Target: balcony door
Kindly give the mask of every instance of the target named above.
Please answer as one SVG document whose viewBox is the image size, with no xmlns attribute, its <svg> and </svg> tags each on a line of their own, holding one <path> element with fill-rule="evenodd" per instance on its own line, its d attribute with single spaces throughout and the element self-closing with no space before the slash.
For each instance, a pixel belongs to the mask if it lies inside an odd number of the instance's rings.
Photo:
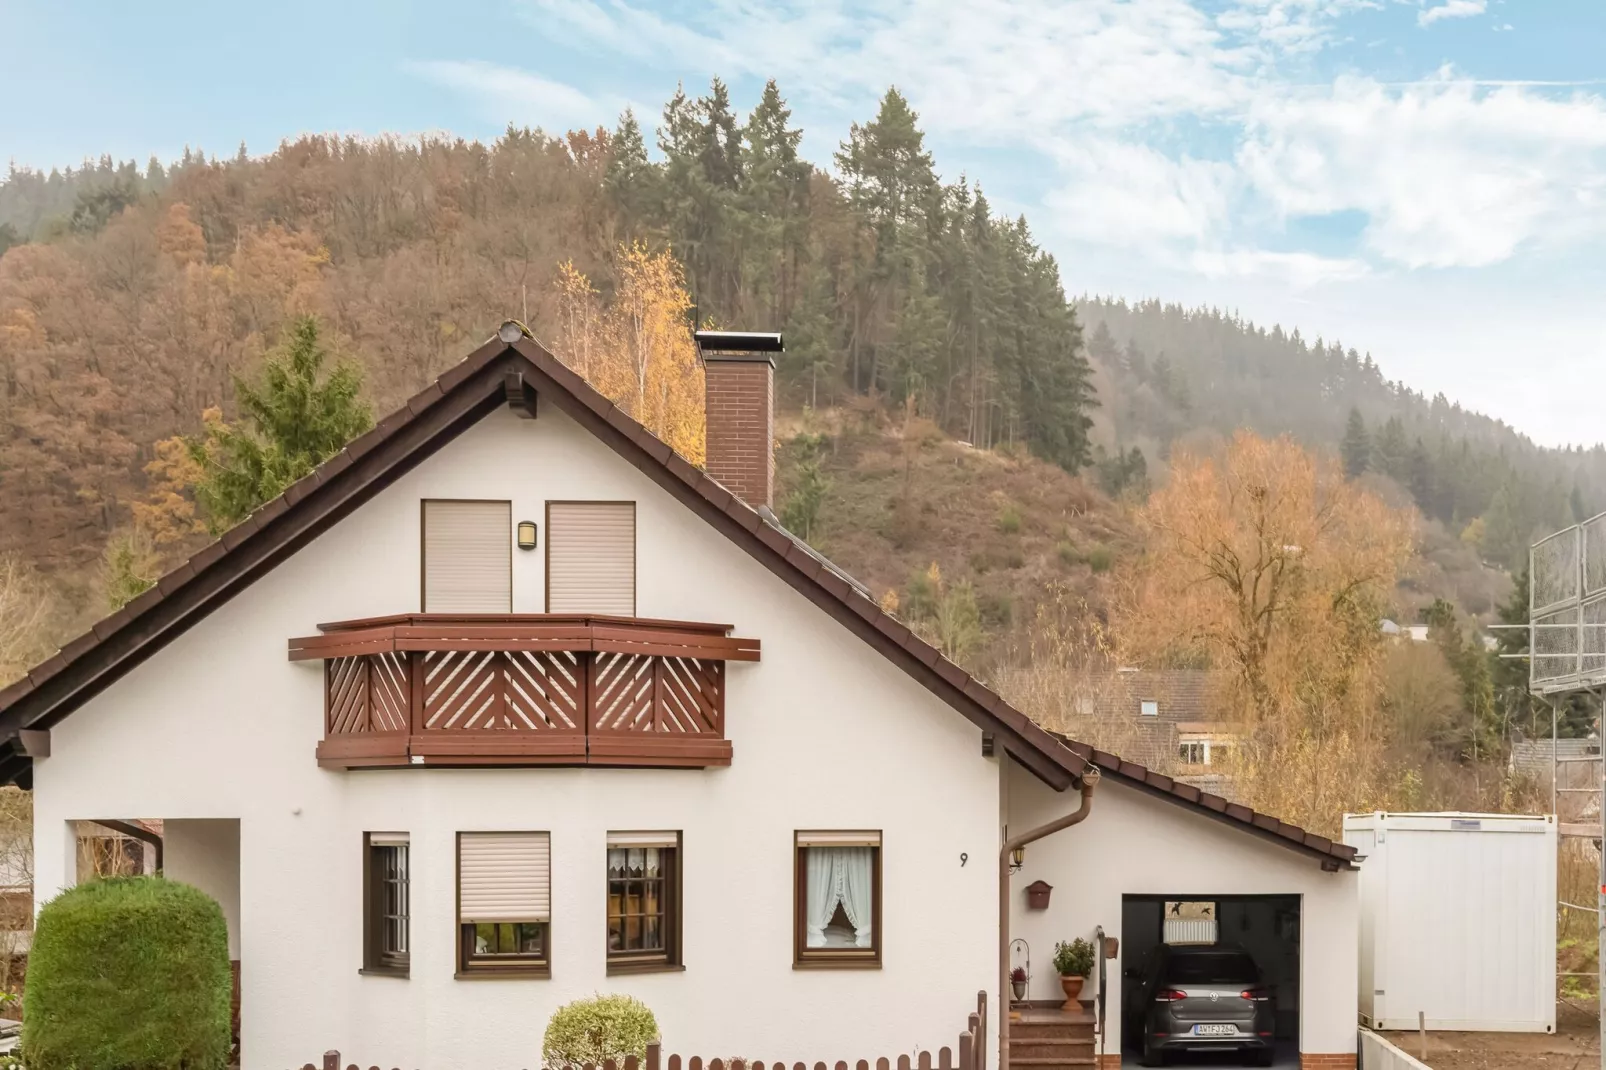
<svg viewBox="0 0 1606 1070">
<path fill-rule="evenodd" d="M 436 500 L 422 502 L 422 611 L 429 613 L 510 613 L 512 608 L 512 537 L 511 502 L 488 500 Z"/>
</svg>

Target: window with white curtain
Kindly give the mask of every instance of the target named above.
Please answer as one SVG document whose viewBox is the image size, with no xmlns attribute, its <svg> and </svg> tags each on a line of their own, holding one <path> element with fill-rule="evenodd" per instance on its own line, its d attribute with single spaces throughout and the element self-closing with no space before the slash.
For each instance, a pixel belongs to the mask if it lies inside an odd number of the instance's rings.
<svg viewBox="0 0 1606 1070">
<path fill-rule="evenodd" d="M 800 831 L 795 835 L 796 873 L 795 961 L 800 965 L 856 965 L 879 964 L 881 956 L 881 832 L 862 831 Z"/>
</svg>

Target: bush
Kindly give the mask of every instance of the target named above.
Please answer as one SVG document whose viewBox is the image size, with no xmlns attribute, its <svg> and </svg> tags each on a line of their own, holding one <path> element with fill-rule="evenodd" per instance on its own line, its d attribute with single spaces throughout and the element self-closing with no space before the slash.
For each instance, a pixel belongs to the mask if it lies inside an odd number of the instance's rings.
<svg viewBox="0 0 1606 1070">
<path fill-rule="evenodd" d="M 1014 504 L 1008 504 L 1001 511 L 998 518 L 998 529 L 1004 534 L 1016 534 L 1020 532 L 1022 525 L 1022 517 Z"/>
<path fill-rule="evenodd" d="M 645 1056 L 647 1045 L 658 1039 L 658 1027 L 652 1011 L 636 998 L 624 995 L 600 995 L 566 1004 L 553 1013 L 544 1034 L 542 1051 L 543 1065 L 550 1068 L 591 1063 L 600 1065 L 606 1058 L 622 1062 L 628 1055 Z"/>
<path fill-rule="evenodd" d="M 1113 563 L 1113 553 L 1107 548 L 1102 546 L 1093 548 L 1086 556 L 1086 562 L 1094 573 L 1101 573 L 1107 571 Z"/>
<path fill-rule="evenodd" d="M 25 988 L 21 1052 L 29 1070 L 179 1070 L 217 1070 L 227 1065 L 231 1044 L 231 975 L 225 919 L 219 904 L 197 888 L 158 877 L 101 879 L 72 888 L 46 903 L 38 915 Z"/>
<path fill-rule="evenodd" d="M 1076 938 L 1071 943 L 1061 942 L 1056 944 L 1053 960 L 1054 968 L 1059 975 L 1067 977 L 1081 976 L 1085 977 L 1090 974 L 1094 964 L 1094 951 L 1089 942 L 1082 938 Z"/>
</svg>

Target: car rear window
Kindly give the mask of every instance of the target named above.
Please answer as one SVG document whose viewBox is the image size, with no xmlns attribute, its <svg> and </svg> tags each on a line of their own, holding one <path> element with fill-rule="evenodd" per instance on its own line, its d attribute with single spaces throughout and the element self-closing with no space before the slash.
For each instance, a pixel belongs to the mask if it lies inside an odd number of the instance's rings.
<svg viewBox="0 0 1606 1070">
<path fill-rule="evenodd" d="M 1244 953 L 1223 952 L 1219 953 L 1199 953 L 1170 956 L 1165 968 L 1165 982 L 1177 984 L 1252 984 L 1258 980 L 1258 973 L 1252 959 Z"/>
</svg>

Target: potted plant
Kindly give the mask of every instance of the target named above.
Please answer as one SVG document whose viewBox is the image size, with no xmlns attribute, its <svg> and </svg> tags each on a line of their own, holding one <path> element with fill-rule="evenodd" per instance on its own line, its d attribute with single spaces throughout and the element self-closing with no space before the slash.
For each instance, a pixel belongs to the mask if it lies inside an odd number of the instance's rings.
<svg viewBox="0 0 1606 1070">
<path fill-rule="evenodd" d="M 1077 938 L 1068 943 L 1062 941 L 1056 944 L 1053 960 L 1054 968 L 1059 975 L 1066 999 L 1061 1009 L 1068 1011 L 1080 1009 L 1078 1002 L 1083 985 L 1094 964 L 1093 948 L 1085 939 Z"/>
<path fill-rule="evenodd" d="M 1028 976 L 1024 966 L 1016 966 L 1011 971 L 1010 978 L 1012 993 L 1015 1000 L 1019 1001 L 1025 998 Z"/>
</svg>

